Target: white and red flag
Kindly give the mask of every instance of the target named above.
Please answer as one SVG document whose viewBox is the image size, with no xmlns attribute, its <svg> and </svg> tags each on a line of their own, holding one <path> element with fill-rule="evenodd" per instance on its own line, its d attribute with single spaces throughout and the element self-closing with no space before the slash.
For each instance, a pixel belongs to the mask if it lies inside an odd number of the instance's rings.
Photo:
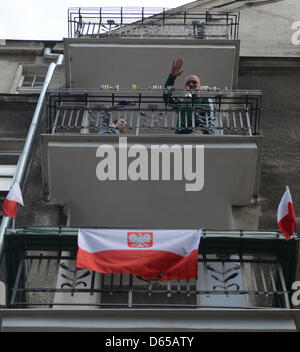
<svg viewBox="0 0 300 352">
<path fill-rule="evenodd" d="M 296 216 L 295 216 L 293 204 L 289 188 L 290 187 L 286 186 L 286 190 L 279 204 L 277 212 L 277 219 L 278 225 L 284 236 L 288 239 L 293 235 L 296 230 Z"/>
<path fill-rule="evenodd" d="M 197 276 L 198 260 L 198 250 L 201 234 L 201 230 L 150 230 L 102 229 L 80 229 L 78 236 L 78 249 L 76 263 L 77 268 L 89 269 L 97 272 L 106 273 L 123 273 L 134 274 L 142 277 L 148 280 L 155 280 L 159 281 L 164 280 L 193 278 Z"/>
<path fill-rule="evenodd" d="M 2 205 L 3 214 L 7 217 L 11 217 L 15 218 L 17 215 L 17 205 L 20 204 L 24 207 L 22 193 L 18 182 L 15 182 L 12 186 L 4 201 Z"/>
</svg>

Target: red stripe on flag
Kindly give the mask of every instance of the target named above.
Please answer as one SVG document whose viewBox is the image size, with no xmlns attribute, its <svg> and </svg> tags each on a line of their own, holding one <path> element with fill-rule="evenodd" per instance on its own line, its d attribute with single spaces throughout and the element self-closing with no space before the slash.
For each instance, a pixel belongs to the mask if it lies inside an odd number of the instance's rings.
<svg viewBox="0 0 300 352">
<path fill-rule="evenodd" d="M 183 279 L 192 278 L 197 276 L 198 257 L 198 249 L 191 251 L 190 254 L 184 257 L 171 252 L 156 250 L 149 250 L 145 251 L 137 250 L 108 250 L 91 253 L 78 248 L 76 264 L 77 268 L 82 268 L 104 273 L 123 273 L 134 274 L 142 277 L 148 280 L 158 277 L 157 281 L 176 279 Z"/>
<path fill-rule="evenodd" d="M 11 217 L 15 218 L 17 215 L 17 202 L 9 200 L 6 198 L 3 203 L 2 208 L 4 216 L 9 217 Z"/>
<path fill-rule="evenodd" d="M 293 205 L 290 201 L 288 204 L 288 212 L 278 223 L 279 227 L 286 239 L 288 239 L 292 236 L 296 229 L 296 217 L 294 211 Z"/>
</svg>

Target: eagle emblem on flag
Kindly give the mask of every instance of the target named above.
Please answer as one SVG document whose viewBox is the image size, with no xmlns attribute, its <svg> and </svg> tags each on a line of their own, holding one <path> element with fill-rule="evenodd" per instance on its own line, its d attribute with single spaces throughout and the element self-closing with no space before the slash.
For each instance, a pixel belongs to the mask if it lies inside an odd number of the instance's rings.
<svg viewBox="0 0 300 352">
<path fill-rule="evenodd" d="M 148 248 L 153 246 L 153 232 L 129 232 L 127 233 L 128 247 L 135 248 Z"/>
</svg>

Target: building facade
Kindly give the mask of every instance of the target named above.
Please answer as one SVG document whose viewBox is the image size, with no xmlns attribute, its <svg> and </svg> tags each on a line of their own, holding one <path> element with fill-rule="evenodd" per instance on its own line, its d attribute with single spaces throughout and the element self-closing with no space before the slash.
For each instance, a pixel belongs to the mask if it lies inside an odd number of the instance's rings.
<svg viewBox="0 0 300 352">
<path fill-rule="evenodd" d="M 231 8 L 204 10 L 202 6 L 192 3 L 180 8 L 156 13 L 150 11 L 117 9 L 113 14 L 105 9 L 69 9 L 70 36 L 61 42 L 7 41 L 0 49 L 3 54 L 0 63 L 4 78 L 1 82 L 1 193 L 4 200 L 14 179 L 20 181 L 25 207 L 19 207 L 15 222 L 3 216 L 1 228 L 2 290 L 1 326 L 3 331 L 22 330 L 67 330 L 126 331 L 132 329 L 147 331 L 155 330 L 228 331 L 298 331 L 297 301 L 292 299 L 297 279 L 298 239 L 296 235 L 287 241 L 277 228 L 276 210 L 286 185 L 290 186 L 297 216 L 298 189 L 297 98 L 297 84 L 300 62 L 292 46 L 290 57 L 251 54 L 251 42 L 243 43 L 239 36 L 249 24 L 241 25 L 246 12 L 257 10 Z M 175 280 L 158 283 L 127 274 L 102 274 L 75 268 L 78 229 L 83 227 L 120 229 L 202 229 L 198 261 L 198 277 L 192 280 Z M 186 128 L 188 117 L 164 102 L 165 84 L 173 60 L 183 56 L 185 72 L 168 92 L 181 100 L 185 99 L 184 74 L 197 73 L 201 80 L 201 97 L 207 99 L 213 106 L 209 116 L 204 114 L 204 124 L 197 127 L 194 121 L 197 108 L 192 104 L 190 111 L 192 134 L 177 134 L 179 118 Z M 133 177 L 120 178 L 122 146 L 119 140 L 126 138 L 127 148 L 137 145 L 149 155 L 152 146 L 168 146 L 170 154 L 162 155 L 161 172 L 154 179 L 142 173 L 140 164 Z M 191 172 L 190 177 L 181 169 L 183 177 L 175 177 L 179 159 L 171 158 L 170 147 L 175 145 L 181 148 L 203 146 L 202 178 Z M 97 147 L 108 144 L 116 150 L 118 178 L 102 180 L 97 176 Z M 125 134 L 105 133 L 121 120 L 125 121 Z M 210 116 L 214 121 L 214 134 L 206 134 Z M 192 158 L 194 167 L 201 158 L 194 153 Z M 169 166 L 169 174 L 163 174 L 163 165 Z M 129 157 L 125 168 L 131 166 Z"/>
</svg>

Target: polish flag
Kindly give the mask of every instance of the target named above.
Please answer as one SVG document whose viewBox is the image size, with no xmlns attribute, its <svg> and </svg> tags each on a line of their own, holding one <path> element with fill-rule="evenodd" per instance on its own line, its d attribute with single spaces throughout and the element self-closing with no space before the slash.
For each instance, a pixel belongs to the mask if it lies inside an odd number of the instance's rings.
<svg viewBox="0 0 300 352">
<path fill-rule="evenodd" d="M 296 230 L 296 219 L 294 211 L 293 204 L 289 188 L 290 187 L 286 186 L 286 190 L 282 198 L 278 207 L 277 214 L 277 219 L 278 225 L 284 236 L 288 239 L 291 237 Z"/>
<path fill-rule="evenodd" d="M 7 217 L 11 217 L 15 218 L 17 215 L 17 205 L 18 203 L 24 206 L 23 201 L 22 193 L 18 182 L 15 182 L 11 188 L 7 196 L 2 205 L 3 214 Z"/>
<path fill-rule="evenodd" d="M 78 235 L 78 249 L 76 261 L 77 268 L 82 268 L 91 270 L 102 273 L 123 273 L 134 274 L 149 280 L 154 280 L 158 281 L 176 279 L 183 279 L 192 278 L 197 276 L 198 261 L 198 250 L 201 234 L 201 230 L 146 230 L 138 231 L 134 230 L 104 229 L 80 229 Z"/>
</svg>

